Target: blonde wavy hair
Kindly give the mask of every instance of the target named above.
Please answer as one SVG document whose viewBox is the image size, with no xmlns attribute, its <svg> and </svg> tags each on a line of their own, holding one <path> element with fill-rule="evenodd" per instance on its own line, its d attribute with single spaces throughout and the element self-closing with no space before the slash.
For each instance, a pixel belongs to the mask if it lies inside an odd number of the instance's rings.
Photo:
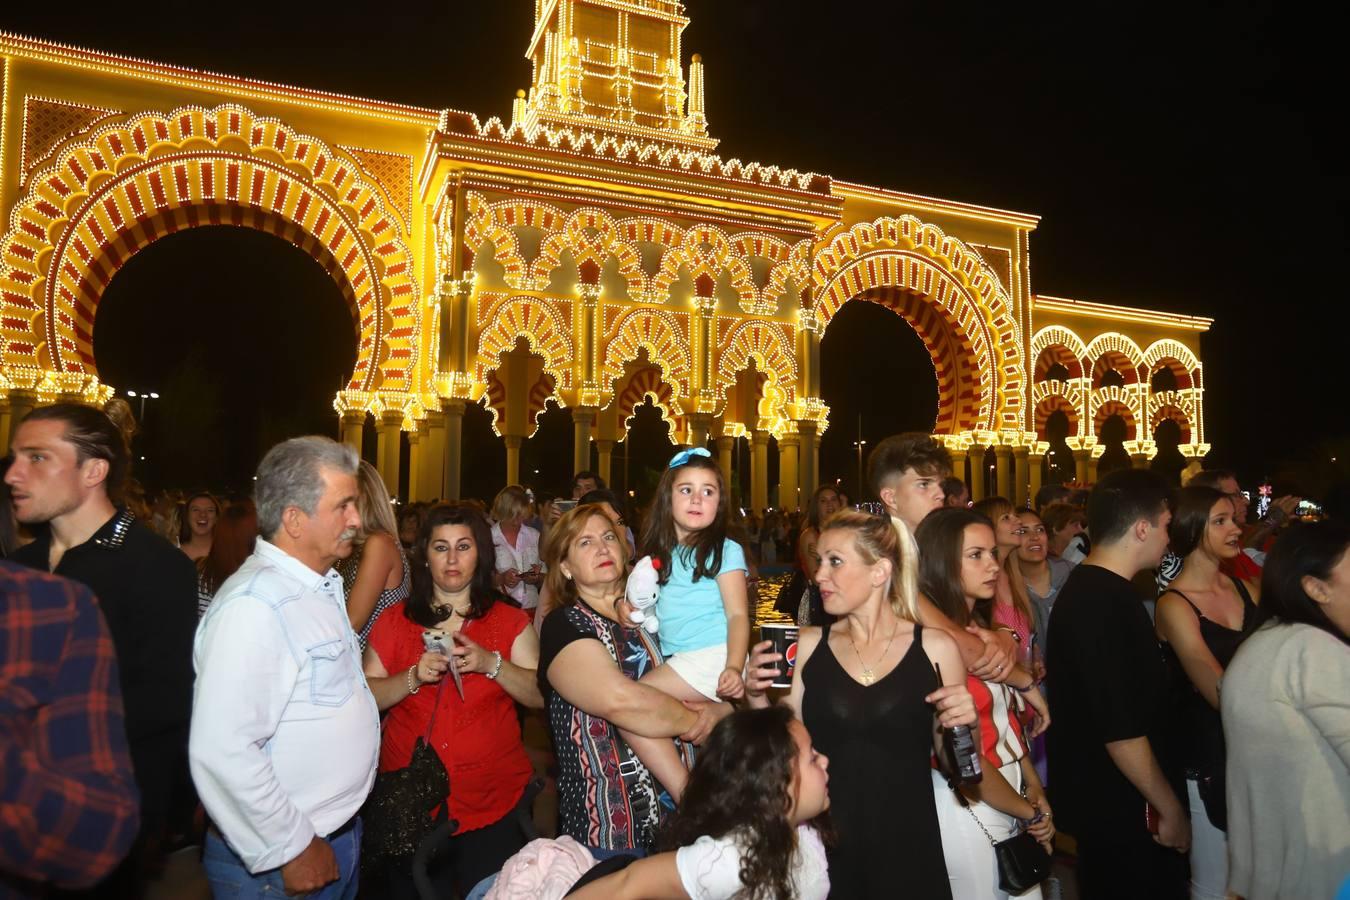
<svg viewBox="0 0 1350 900">
<path fill-rule="evenodd" d="M 364 543 L 366 536 L 374 532 L 382 532 L 390 536 L 397 542 L 398 527 L 390 496 L 377 469 L 369 461 L 362 460 L 358 468 L 357 479 L 359 489 L 357 505 L 361 519 L 360 542 Z"/>
<path fill-rule="evenodd" d="M 896 519 L 895 525 L 888 518 L 851 510 L 843 510 L 829 517 L 821 526 L 821 537 L 832 531 L 843 530 L 851 532 L 856 547 L 865 564 L 873 565 L 883 559 L 890 560 L 892 575 L 887 585 L 887 599 L 894 613 L 903 620 L 919 623 L 918 599 L 917 546 L 907 527 Z"/>
</svg>

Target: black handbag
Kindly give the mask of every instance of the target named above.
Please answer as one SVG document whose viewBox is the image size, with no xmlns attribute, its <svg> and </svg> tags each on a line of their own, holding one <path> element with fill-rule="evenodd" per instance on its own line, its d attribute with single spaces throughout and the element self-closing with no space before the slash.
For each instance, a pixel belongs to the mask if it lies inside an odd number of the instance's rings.
<svg viewBox="0 0 1350 900">
<path fill-rule="evenodd" d="M 993 848 L 998 868 L 1000 890 L 1013 895 L 1022 893 L 1039 884 L 1049 877 L 1051 870 L 1051 857 L 1029 831 L 1023 831 L 1002 841 L 995 841 L 959 790 L 955 790 L 958 801 L 970 814 Z"/>
<path fill-rule="evenodd" d="M 1221 765 L 1209 773 L 1201 772 L 1197 778 L 1197 787 L 1207 817 L 1212 825 L 1221 831 L 1227 832 L 1226 774 L 1225 767 Z"/>
<path fill-rule="evenodd" d="M 372 790 L 362 808 L 363 833 L 361 859 L 363 868 L 375 870 L 393 861 L 411 857 L 424 837 L 446 818 L 450 779 L 444 764 L 431 743 L 431 736 L 446 677 L 438 687 L 426 734 L 417 738 L 409 764 L 403 768 L 377 774 Z"/>
</svg>

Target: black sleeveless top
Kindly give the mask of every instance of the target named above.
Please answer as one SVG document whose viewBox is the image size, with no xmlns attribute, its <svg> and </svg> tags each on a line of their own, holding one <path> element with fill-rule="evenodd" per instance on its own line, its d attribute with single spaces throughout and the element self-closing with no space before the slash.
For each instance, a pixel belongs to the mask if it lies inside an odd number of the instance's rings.
<svg viewBox="0 0 1350 900">
<path fill-rule="evenodd" d="M 922 647 L 922 626 L 916 624 L 911 647 L 894 669 L 868 687 L 858 683 L 843 669 L 829 645 L 830 624 L 823 627 L 820 644 L 802 669 L 803 692 L 802 717 L 816 747 L 830 759 L 830 815 L 838 838 L 829 853 L 830 897 L 858 900 L 896 897 L 901 885 L 906 896 L 940 900 L 951 897 L 931 779 L 933 708 L 923 698 L 941 685 Z"/>
<path fill-rule="evenodd" d="M 1223 767 L 1226 757 L 1221 718 L 1218 710 L 1212 707 L 1191 683 L 1171 643 L 1163 642 L 1162 647 L 1177 692 L 1175 733 L 1179 741 L 1180 756 L 1189 774 L 1214 774 Z M 1261 614 L 1243 583 L 1236 579 L 1231 579 L 1241 598 L 1243 609 L 1242 623 L 1239 629 L 1231 629 L 1207 618 L 1184 593 L 1172 587 L 1163 593 L 1174 593 L 1189 605 L 1197 616 L 1202 639 L 1217 662 L 1226 670 L 1239 647 L 1261 623 Z"/>
</svg>

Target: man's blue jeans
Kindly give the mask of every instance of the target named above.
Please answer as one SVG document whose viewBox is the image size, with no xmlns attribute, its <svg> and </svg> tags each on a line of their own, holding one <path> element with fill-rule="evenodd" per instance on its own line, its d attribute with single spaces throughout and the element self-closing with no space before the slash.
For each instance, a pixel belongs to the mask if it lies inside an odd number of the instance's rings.
<svg viewBox="0 0 1350 900">
<path fill-rule="evenodd" d="M 280 867 L 254 875 L 249 873 L 242 861 L 212 829 L 207 833 L 203 857 L 203 863 L 214 899 L 235 898 L 239 900 L 286 897 Z M 339 878 L 318 891 L 303 896 L 317 900 L 354 900 L 358 891 L 359 859 L 362 826 L 359 818 L 353 826 L 329 842 L 335 855 L 339 872 Z"/>
</svg>

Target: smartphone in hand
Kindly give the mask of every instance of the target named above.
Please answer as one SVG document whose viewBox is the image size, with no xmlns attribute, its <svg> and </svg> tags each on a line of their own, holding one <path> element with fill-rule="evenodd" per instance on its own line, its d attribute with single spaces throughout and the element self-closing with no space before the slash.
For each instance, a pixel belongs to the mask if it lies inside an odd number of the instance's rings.
<svg viewBox="0 0 1350 900">
<path fill-rule="evenodd" d="M 446 632 L 428 629 L 423 631 L 422 635 L 425 652 L 437 652 L 446 657 L 450 662 L 449 671 L 457 691 L 462 701 L 464 696 L 462 677 L 455 663 L 456 658 L 450 653 L 453 643 L 452 636 Z"/>
</svg>

